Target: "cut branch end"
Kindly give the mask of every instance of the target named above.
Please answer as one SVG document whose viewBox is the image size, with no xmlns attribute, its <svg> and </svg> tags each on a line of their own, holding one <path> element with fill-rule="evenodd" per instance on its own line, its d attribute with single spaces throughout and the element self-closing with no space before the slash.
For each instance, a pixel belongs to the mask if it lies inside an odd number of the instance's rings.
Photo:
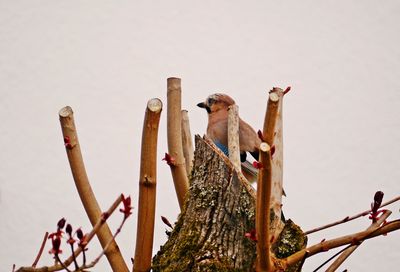
<svg viewBox="0 0 400 272">
<path fill-rule="evenodd" d="M 163 105 L 161 100 L 157 98 L 152 98 L 154 99 L 149 100 L 147 104 L 147 108 L 151 111 L 157 113 L 161 111 Z"/>
<path fill-rule="evenodd" d="M 267 152 L 271 150 L 270 144 L 269 146 L 266 142 L 262 142 L 260 145 L 260 151 L 265 152 Z"/>
<path fill-rule="evenodd" d="M 71 107 L 70 106 L 67 106 L 63 107 L 63 108 L 59 110 L 59 116 L 65 118 L 71 116 L 73 113 L 73 111 Z"/>
<path fill-rule="evenodd" d="M 270 102 L 271 101 L 277 103 L 279 100 L 279 95 L 275 92 L 271 92 L 269 95 Z"/>
</svg>

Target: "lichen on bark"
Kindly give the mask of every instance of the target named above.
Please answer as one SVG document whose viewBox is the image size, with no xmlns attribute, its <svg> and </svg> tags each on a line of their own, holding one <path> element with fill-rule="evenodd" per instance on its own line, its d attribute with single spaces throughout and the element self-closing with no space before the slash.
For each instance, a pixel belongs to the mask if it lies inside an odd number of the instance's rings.
<svg viewBox="0 0 400 272">
<path fill-rule="evenodd" d="M 287 257 L 305 248 L 307 244 L 307 238 L 304 234 L 300 227 L 296 225 L 293 221 L 289 219 L 285 223 L 285 225 L 278 238 L 276 242 L 272 246 L 272 250 L 274 254 L 278 259 L 282 259 Z M 301 271 L 301 262 L 299 262 L 286 269 L 286 272 L 294 272 Z"/>
</svg>

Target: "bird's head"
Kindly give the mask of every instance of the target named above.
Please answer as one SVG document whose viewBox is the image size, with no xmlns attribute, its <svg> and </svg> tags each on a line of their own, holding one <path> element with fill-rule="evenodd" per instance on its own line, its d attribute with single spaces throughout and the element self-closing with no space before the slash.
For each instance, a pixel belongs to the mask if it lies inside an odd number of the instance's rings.
<svg viewBox="0 0 400 272">
<path fill-rule="evenodd" d="M 232 98 L 225 94 L 218 93 L 208 96 L 207 99 L 203 102 L 197 104 L 198 107 L 206 109 L 207 113 L 210 114 L 218 111 L 223 109 L 227 111 L 228 107 L 235 104 L 235 102 Z"/>
</svg>

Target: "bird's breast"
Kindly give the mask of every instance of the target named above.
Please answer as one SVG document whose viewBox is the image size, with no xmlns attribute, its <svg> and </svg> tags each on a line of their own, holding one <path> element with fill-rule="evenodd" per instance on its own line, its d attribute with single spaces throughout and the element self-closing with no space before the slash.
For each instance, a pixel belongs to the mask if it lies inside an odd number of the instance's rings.
<svg viewBox="0 0 400 272">
<path fill-rule="evenodd" d="M 219 121 L 209 122 L 207 129 L 207 136 L 212 140 L 215 142 L 217 141 L 224 145 L 228 146 L 227 131 L 227 120 L 217 120 Z"/>
</svg>

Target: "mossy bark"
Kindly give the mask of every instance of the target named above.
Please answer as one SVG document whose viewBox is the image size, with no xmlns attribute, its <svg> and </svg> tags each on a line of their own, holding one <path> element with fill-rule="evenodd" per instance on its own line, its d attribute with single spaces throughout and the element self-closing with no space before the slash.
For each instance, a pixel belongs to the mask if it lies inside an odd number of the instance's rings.
<svg viewBox="0 0 400 272">
<path fill-rule="evenodd" d="M 300 227 L 296 225 L 293 221 L 289 219 L 285 223 L 285 225 L 278 238 L 276 242 L 272 246 L 272 251 L 278 260 L 285 258 L 305 248 L 307 244 L 307 238 L 304 234 Z M 303 262 L 299 262 L 285 269 L 285 272 L 294 272 L 301 271 L 302 266 Z"/>
<path fill-rule="evenodd" d="M 196 146 L 194 163 L 189 191 L 185 206 L 168 240 L 153 259 L 153 271 L 253 271 L 256 258 L 256 243 L 244 235 L 255 228 L 255 191 L 235 171 L 230 162 L 203 139 L 196 135 Z"/>
</svg>

